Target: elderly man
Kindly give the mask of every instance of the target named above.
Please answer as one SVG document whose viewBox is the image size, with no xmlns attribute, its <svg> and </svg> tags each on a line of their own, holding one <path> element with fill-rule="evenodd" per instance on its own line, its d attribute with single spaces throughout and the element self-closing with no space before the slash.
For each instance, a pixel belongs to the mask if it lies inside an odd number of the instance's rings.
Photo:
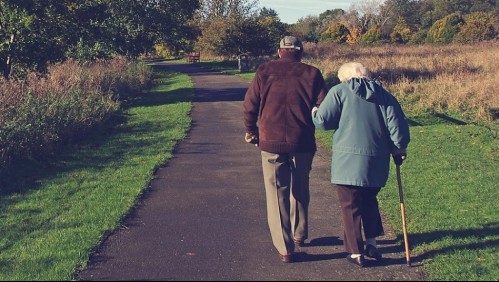
<svg viewBox="0 0 499 282">
<path fill-rule="evenodd" d="M 322 74 L 317 68 L 301 62 L 303 54 L 303 43 L 295 37 L 287 36 L 281 40 L 278 51 L 279 59 L 263 64 L 258 68 L 255 76 L 245 96 L 244 103 L 244 119 L 246 131 L 245 141 L 257 145 L 261 150 L 263 175 L 266 194 L 268 222 L 273 243 L 279 253 L 282 262 L 291 262 L 295 244 L 302 245 L 308 236 L 308 210 L 310 198 L 309 189 L 309 175 L 312 165 L 312 161 L 316 150 L 315 131 L 310 112 L 314 106 L 318 106 L 325 97 L 327 90 Z"/>
</svg>

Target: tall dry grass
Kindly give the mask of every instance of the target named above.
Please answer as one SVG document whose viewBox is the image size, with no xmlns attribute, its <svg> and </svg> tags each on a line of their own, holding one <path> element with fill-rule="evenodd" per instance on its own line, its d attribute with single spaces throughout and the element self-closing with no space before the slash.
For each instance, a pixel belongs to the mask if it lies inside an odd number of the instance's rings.
<svg viewBox="0 0 499 282">
<path fill-rule="evenodd" d="M 21 81 L 0 79 L 0 171 L 14 159 L 25 158 L 42 155 L 49 153 L 62 143 L 65 144 L 75 142 L 90 130 L 104 123 L 121 108 L 122 101 L 135 92 L 149 87 L 152 82 L 152 69 L 144 63 L 130 61 L 120 56 L 111 60 L 95 62 L 83 65 L 71 60 L 50 66 L 47 73 L 42 75 L 34 73 L 28 74 L 25 80 Z"/>
<path fill-rule="evenodd" d="M 499 96 L 497 84 L 499 80 L 499 42 L 488 42 L 471 45 L 435 45 L 399 46 L 391 45 L 372 47 L 355 46 L 328 44 L 305 44 L 306 55 L 303 61 L 320 68 L 331 86 L 339 82 L 336 77 L 338 68 L 344 63 L 351 61 L 357 61 L 368 67 L 373 72 L 373 77 L 379 79 L 389 91 L 394 94 L 408 111 L 439 112 L 452 113 L 473 121 L 492 121 L 498 119 L 499 105 Z"/>
</svg>

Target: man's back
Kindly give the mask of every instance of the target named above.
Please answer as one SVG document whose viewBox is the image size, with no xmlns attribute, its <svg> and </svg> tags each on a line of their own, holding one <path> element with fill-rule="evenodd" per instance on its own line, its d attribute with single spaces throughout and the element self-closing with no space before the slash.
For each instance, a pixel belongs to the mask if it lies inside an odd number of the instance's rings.
<svg viewBox="0 0 499 282">
<path fill-rule="evenodd" d="M 259 142 L 262 150 L 276 153 L 295 152 L 312 152 L 316 150 L 314 134 L 315 130 L 310 113 L 311 109 L 322 102 L 327 91 L 322 74 L 317 68 L 291 59 L 281 58 L 281 59 L 269 62 L 260 66 L 250 87 L 247 92 L 244 104 L 246 119 L 251 124 L 246 123 L 247 127 L 251 127 L 257 117 L 258 118 L 259 136 Z"/>
</svg>

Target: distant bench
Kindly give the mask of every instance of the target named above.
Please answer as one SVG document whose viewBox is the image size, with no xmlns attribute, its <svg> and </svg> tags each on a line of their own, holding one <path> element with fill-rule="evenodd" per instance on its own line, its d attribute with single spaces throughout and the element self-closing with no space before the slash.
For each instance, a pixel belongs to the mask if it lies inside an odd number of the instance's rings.
<svg viewBox="0 0 499 282">
<path fill-rule="evenodd" d="M 200 60 L 200 52 L 193 52 L 189 54 L 188 54 L 187 58 L 187 62 L 192 63 L 199 62 Z"/>
</svg>

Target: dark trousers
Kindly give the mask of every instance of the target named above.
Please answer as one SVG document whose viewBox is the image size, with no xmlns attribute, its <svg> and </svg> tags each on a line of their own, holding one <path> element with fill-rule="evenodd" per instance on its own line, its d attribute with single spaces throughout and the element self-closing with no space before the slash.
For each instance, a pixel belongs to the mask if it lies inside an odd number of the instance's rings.
<svg viewBox="0 0 499 282">
<path fill-rule="evenodd" d="M 362 233 L 363 226 L 365 238 L 374 238 L 384 234 L 377 198 L 377 195 L 381 188 L 362 187 L 339 185 L 333 185 L 337 188 L 337 192 L 341 206 L 344 226 L 344 243 L 345 251 L 351 254 L 362 254 L 364 249 Z"/>
</svg>

